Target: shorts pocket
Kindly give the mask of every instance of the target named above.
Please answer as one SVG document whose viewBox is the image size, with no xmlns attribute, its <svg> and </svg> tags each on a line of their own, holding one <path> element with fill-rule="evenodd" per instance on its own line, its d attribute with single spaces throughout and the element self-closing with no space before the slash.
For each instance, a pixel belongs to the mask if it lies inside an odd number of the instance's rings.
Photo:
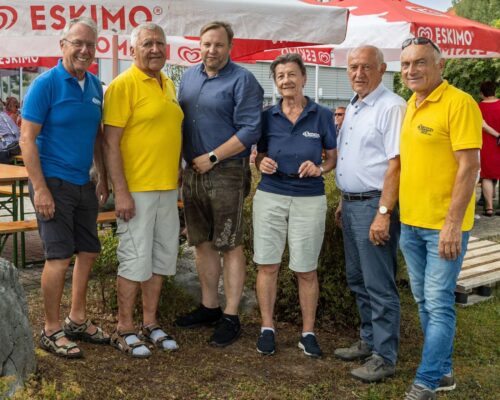
<svg viewBox="0 0 500 400">
<path fill-rule="evenodd" d="M 134 259 L 138 258 L 138 253 L 135 244 L 134 239 L 131 233 L 129 228 L 129 224 L 125 222 L 119 222 L 117 228 L 116 233 L 119 239 L 119 242 L 117 250 L 117 258 L 120 263 L 125 261 Z"/>
</svg>

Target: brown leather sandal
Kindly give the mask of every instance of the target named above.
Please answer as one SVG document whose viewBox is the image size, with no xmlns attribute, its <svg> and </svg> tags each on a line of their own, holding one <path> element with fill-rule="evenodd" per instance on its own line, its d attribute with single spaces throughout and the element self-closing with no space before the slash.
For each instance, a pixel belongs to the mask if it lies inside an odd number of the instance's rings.
<svg viewBox="0 0 500 400">
<path fill-rule="evenodd" d="M 46 335 L 45 330 L 42 330 L 40 340 L 40 347 L 48 352 L 60 357 L 70 359 L 83 358 L 83 351 L 78 347 L 76 343 L 70 341 L 68 344 L 60 346 L 56 344 L 56 341 L 66 336 L 63 330 L 59 330 L 51 335 L 50 336 Z M 78 349 L 78 352 L 69 352 L 73 349 Z"/>
<path fill-rule="evenodd" d="M 145 340 L 152 344 L 155 347 L 162 350 L 171 351 L 177 350 L 179 348 L 174 338 L 166 333 L 158 324 L 150 324 L 152 325 L 142 326 L 142 334 Z M 150 336 L 153 332 L 159 330 L 162 335 L 155 340 Z M 163 346 L 165 341 L 171 342 L 167 344 L 166 343 L 167 347 Z"/>
<path fill-rule="evenodd" d="M 91 343 L 96 344 L 110 344 L 110 337 L 105 337 L 103 330 L 100 327 L 96 326 L 96 330 L 93 335 L 87 332 L 87 331 L 90 326 L 94 324 L 92 322 L 89 318 L 83 324 L 78 324 L 70 319 L 68 315 L 64 322 L 63 329 L 67 337 L 73 340 L 80 340 Z"/>
<path fill-rule="evenodd" d="M 137 332 L 131 330 L 122 332 L 116 331 L 112 334 L 110 340 L 110 344 L 125 354 L 135 358 L 149 358 L 152 354 L 148 347 L 144 341 L 140 340 L 134 343 L 130 344 L 126 343 L 126 338 L 133 335 L 138 337 Z M 134 349 L 142 346 L 148 348 L 148 353 L 144 354 L 140 354 L 134 353 Z"/>
</svg>

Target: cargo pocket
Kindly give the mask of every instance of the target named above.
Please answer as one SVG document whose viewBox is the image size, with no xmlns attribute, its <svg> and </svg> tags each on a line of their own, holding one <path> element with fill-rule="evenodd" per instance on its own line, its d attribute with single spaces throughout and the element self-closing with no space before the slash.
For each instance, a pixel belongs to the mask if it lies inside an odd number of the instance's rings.
<svg viewBox="0 0 500 400">
<path fill-rule="evenodd" d="M 134 239 L 129 229 L 129 224 L 126 222 L 120 222 L 117 227 L 116 233 L 119 239 L 119 242 L 117 250 L 117 258 L 120 263 L 138 258 L 138 253 L 135 244 Z"/>
</svg>

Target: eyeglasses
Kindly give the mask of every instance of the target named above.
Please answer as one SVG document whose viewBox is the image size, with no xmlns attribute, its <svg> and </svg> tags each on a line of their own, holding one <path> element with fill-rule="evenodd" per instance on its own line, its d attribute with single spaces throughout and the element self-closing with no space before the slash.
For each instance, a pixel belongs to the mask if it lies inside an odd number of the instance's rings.
<svg viewBox="0 0 500 400">
<path fill-rule="evenodd" d="M 341 116 L 345 115 L 345 113 L 334 113 L 334 116 Z"/>
<path fill-rule="evenodd" d="M 96 43 L 82 42 L 84 41 L 77 40 L 73 41 L 66 39 L 62 39 L 62 40 L 67 42 L 77 49 L 82 49 L 85 47 L 90 50 L 92 51 L 96 49 Z"/>
<path fill-rule="evenodd" d="M 412 44 L 419 45 L 424 45 L 429 44 L 441 55 L 441 51 L 437 45 L 431 40 L 425 37 L 416 37 L 412 38 L 409 38 L 402 42 L 402 49 L 404 49 L 407 47 Z"/>
</svg>

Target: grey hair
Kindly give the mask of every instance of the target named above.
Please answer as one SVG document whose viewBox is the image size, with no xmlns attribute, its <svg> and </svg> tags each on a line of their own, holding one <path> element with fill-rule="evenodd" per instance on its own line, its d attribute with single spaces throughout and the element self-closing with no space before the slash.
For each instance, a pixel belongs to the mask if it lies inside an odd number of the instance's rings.
<svg viewBox="0 0 500 400">
<path fill-rule="evenodd" d="M 300 70 L 303 76 L 307 75 L 306 67 L 300 54 L 296 53 L 287 53 L 279 56 L 271 63 L 270 68 L 270 74 L 273 79 L 276 78 L 275 74 L 277 66 L 281 64 L 296 63 Z"/>
<path fill-rule="evenodd" d="M 440 52 L 432 46 L 430 47 L 432 47 L 435 63 L 438 64 L 441 60 L 442 56 Z"/>
<path fill-rule="evenodd" d="M 71 19 L 66 25 L 63 30 L 62 33 L 62 39 L 65 39 L 68 35 L 71 28 L 75 25 L 80 23 L 85 25 L 89 27 L 93 32 L 95 35 L 97 39 L 98 35 L 98 31 L 97 24 L 91 18 L 87 17 L 79 17 L 77 18 Z"/>
<path fill-rule="evenodd" d="M 347 57 L 348 58 L 353 54 L 361 50 L 368 49 L 373 50 L 375 53 L 376 61 L 379 66 L 385 63 L 384 58 L 383 52 L 377 47 L 372 45 L 363 45 L 349 50 Z"/>
<path fill-rule="evenodd" d="M 163 35 L 164 39 L 166 37 L 163 28 L 159 25 L 155 23 L 151 22 L 146 22 L 140 24 L 132 30 L 130 38 L 130 43 L 132 47 L 136 47 L 137 41 L 141 31 L 143 30 L 160 31 Z"/>
</svg>

